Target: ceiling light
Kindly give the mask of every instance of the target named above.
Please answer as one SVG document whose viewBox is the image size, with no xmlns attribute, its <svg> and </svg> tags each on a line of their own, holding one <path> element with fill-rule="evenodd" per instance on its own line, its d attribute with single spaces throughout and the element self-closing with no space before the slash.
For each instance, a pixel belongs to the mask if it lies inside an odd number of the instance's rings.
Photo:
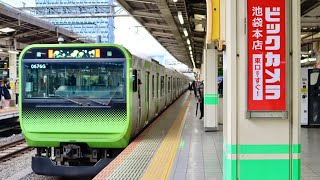
<svg viewBox="0 0 320 180">
<path fill-rule="evenodd" d="M 190 45 L 189 48 L 190 52 L 192 49 L 192 47 Z"/>
<path fill-rule="evenodd" d="M 6 33 L 7 33 L 11 32 L 16 31 L 15 29 L 8 27 L 4 28 L 1 28 L 0 31 Z"/>
<path fill-rule="evenodd" d="M 8 53 L 13 54 L 19 54 L 19 52 L 18 51 L 8 50 Z"/>
<path fill-rule="evenodd" d="M 187 29 L 185 28 L 183 28 L 184 35 L 187 37 L 188 35 Z"/>
<path fill-rule="evenodd" d="M 191 40 L 187 39 L 187 44 L 190 45 L 190 41 Z"/>
<path fill-rule="evenodd" d="M 175 1 L 175 3 L 179 0 L 173 0 L 174 3 Z"/>
<path fill-rule="evenodd" d="M 182 12 L 180 11 L 178 11 L 178 18 L 180 22 L 180 24 L 184 25 L 182 24 L 184 24 L 184 20 L 182 14 Z"/>
<path fill-rule="evenodd" d="M 2 50 L 4 49 L 0 49 L 0 52 L 4 51 Z"/>
</svg>

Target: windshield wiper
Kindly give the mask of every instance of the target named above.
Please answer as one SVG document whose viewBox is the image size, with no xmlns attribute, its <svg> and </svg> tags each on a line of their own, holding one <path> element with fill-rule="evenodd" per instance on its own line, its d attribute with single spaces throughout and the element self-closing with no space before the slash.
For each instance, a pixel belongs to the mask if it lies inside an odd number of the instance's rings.
<svg viewBox="0 0 320 180">
<path fill-rule="evenodd" d="M 117 89 L 111 97 L 107 103 L 108 106 L 109 104 L 113 98 L 115 94 L 119 91 L 120 87 L 117 88 Z"/>
<path fill-rule="evenodd" d="M 83 104 L 79 102 L 75 101 L 72 99 L 70 99 L 64 96 L 55 95 L 53 96 L 49 96 L 52 97 L 60 97 L 64 99 L 74 103 L 80 106 L 84 105 Z"/>
<path fill-rule="evenodd" d="M 99 101 L 94 100 L 84 96 L 76 96 L 78 97 L 86 99 L 96 103 L 104 106 L 109 106 L 107 104 Z"/>
</svg>

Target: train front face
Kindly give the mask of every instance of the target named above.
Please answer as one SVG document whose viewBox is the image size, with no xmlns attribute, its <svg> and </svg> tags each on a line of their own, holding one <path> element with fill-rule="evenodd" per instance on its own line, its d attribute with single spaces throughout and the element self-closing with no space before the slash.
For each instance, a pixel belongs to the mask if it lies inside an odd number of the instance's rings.
<svg viewBox="0 0 320 180">
<path fill-rule="evenodd" d="M 55 165 L 76 166 L 93 165 L 101 159 L 111 157 L 114 149 L 119 148 L 123 148 L 127 146 L 130 138 L 131 116 L 129 109 L 130 105 L 130 92 L 131 84 L 126 79 L 130 79 L 129 72 L 131 57 L 125 49 L 119 46 L 115 45 L 94 44 L 90 45 L 78 44 L 60 44 L 58 45 L 33 45 L 26 48 L 20 56 L 20 111 L 20 123 L 28 145 L 33 147 L 37 147 L 37 155 L 33 158 L 40 157 L 50 159 Z M 40 161 L 35 162 L 39 165 L 34 164 L 35 159 L 33 159 L 33 168 L 38 174 L 61 175 L 69 175 L 67 174 L 43 173 L 42 171 L 47 171 L 35 166 L 43 166 Z"/>
</svg>

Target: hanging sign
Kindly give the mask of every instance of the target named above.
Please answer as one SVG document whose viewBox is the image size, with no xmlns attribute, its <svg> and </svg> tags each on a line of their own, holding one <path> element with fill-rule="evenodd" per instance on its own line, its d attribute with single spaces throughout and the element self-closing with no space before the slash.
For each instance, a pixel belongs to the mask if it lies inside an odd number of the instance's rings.
<svg viewBox="0 0 320 180">
<path fill-rule="evenodd" d="M 248 19 L 247 23 L 248 35 L 248 111 L 286 111 L 286 24 L 286 5 L 285 7 L 286 0 L 247 0 L 248 7 L 247 12 Z"/>
</svg>

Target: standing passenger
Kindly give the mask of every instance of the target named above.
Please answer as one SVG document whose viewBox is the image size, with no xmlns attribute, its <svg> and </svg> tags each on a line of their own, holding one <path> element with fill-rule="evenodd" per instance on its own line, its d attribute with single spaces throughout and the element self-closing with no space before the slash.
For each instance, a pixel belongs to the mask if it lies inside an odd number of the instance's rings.
<svg viewBox="0 0 320 180">
<path fill-rule="evenodd" d="M 4 106 L 3 104 L 4 109 L 5 109 L 9 108 L 9 104 L 10 104 L 11 97 L 9 89 L 10 89 L 10 85 L 9 85 L 7 80 L 5 78 L 2 88 L 2 94 L 4 97 L 5 101 L 4 102 Z"/>
<path fill-rule="evenodd" d="M 198 90 L 198 97 L 200 105 L 200 115 L 201 113 L 200 119 L 202 119 L 204 115 L 204 85 L 203 81 L 201 82 L 199 82 L 198 88 L 197 92 Z"/>
<path fill-rule="evenodd" d="M 15 87 L 16 101 L 16 108 L 18 105 L 19 91 L 19 81 L 20 80 L 16 79 L 15 83 Z"/>
</svg>

